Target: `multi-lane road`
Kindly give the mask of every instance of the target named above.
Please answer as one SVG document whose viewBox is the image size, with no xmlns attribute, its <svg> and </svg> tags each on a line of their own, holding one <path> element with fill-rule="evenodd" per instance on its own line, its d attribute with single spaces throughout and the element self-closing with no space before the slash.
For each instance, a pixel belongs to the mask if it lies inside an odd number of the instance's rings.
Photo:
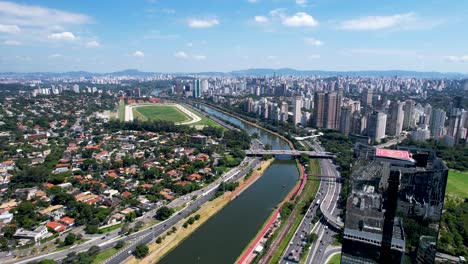
<svg viewBox="0 0 468 264">
<path fill-rule="evenodd" d="M 333 241 L 333 236 L 336 234 L 334 230 L 330 229 L 326 217 L 321 217 L 319 221 L 314 224 L 313 221 L 320 207 L 322 214 L 326 215 L 334 221 L 339 221 L 338 214 L 338 210 L 336 207 L 341 187 L 341 183 L 336 178 L 322 178 L 320 182 L 319 190 L 315 198 L 311 204 L 284 253 L 281 263 L 298 263 L 302 254 L 310 250 L 306 258 L 306 263 L 323 263 L 326 261 L 325 250 Z M 339 177 L 340 175 L 330 160 L 324 159 L 319 160 L 321 169 L 321 175 Z M 307 236 L 312 232 L 318 234 L 318 239 L 309 248 L 305 248 L 307 241 Z M 311 143 L 307 142 L 307 144 L 312 144 L 315 150 L 322 152 L 323 150 L 319 144 L 315 141 L 311 141 Z"/>
<path fill-rule="evenodd" d="M 341 181 L 322 181 L 320 192 L 325 196 L 321 202 L 320 207 L 323 214 L 324 215 L 318 223 L 314 231 L 318 236 L 317 241 L 312 246 L 306 259 L 306 263 L 323 263 L 326 261 L 325 254 L 327 248 L 333 243 L 334 237 L 337 233 L 337 231 L 333 226 L 328 223 L 333 222 L 340 222 L 339 217 L 339 211 L 336 206 L 338 201 L 341 189 Z M 322 175 L 334 176 L 339 177 L 340 175 L 333 163 L 328 160 L 320 160 L 321 172 Z M 314 147 L 321 152 L 322 149 L 320 145 L 314 142 Z M 328 220 L 325 215 L 329 218 Z"/>
</svg>

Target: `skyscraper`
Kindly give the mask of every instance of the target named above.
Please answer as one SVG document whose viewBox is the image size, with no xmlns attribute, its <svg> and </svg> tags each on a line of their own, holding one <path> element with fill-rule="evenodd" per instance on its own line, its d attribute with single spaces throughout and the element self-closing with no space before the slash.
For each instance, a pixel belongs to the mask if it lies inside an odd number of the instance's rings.
<svg viewBox="0 0 468 264">
<path fill-rule="evenodd" d="M 415 114 L 414 110 L 416 103 L 412 100 L 406 100 L 405 103 L 403 110 L 404 110 L 403 129 L 408 130 L 415 127 L 416 125 Z"/>
<path fill-rule="evenodd" d="M 283 122 L 287 122 L 288 120 L 288 109 L 289 107 L 287 103 L 286 102 L 282 102 L 281 107 L 280 116 L 280 120 Z"/>
<path fill-rule="evenodd" d="M 457 108 L 453 108 L 450 114 L 450 116 L 448 122 L 448 130 L 447 134 L 452 137 L 453 137 L 454 141 L 454 144 L 458 144 L 459 140 L 463 137 L 463 139 L 465 135 L 462 135 L 464 129 L 463 129 L 466 122 L 467 114 L 467 112 L 463 109 Z"/>
<path fill-rule="evenodd" d="M 346 134 L 346 135 L 350 133 L 351 129 L 351 117 L 352 119 L 351 109 L 348 107 L 341 107 L 341 111 L 340 124 L 339 129 L 341 133 Z"/>
<path fill-rule="evenodd" d="M 299 122 L 299 124 L 301 123 L 302 113 L 301 115 L 302 103 L 302 98 L 301 96 L 297 96 L 294 98 L 293 105 L 293 124 L 296 126 Z"/>
<path fill-rule="evenodd" d="M 431 241 L 435 241 L 438 235 L 448 173 L 448 168 L 441 159 L 437 158 L 434 151 L 416 148 L 401 148 L 397 150 L 382 149 L 369 147 L 367 151 L 362 151 L 358 160 L 354 165 L 350 178 L 351 192 L 347 199 L 345 224 L 342 248 L 341 264 L 384 263 L 411 263 L 432 264 L 435 260 L 435 248 Z"/>
<path fill-rule="evenodd" d="M 364 88 L 363 90 L 362 97 L 362 101 L 364 106 L 370 106 L 372 105 L 373 91 L 371 88 Z"/>
<path fill-rule="evenodd" d="M 387 116 L 386 114 L 379 111 L 373 111 L 369 118 L 368 131 L 368 135 L 372 140 L 377 142 L 381 140 L 381 139 L 385 137 L 386 123 Z"/>
<path fill-rule="evenodd" d="M 321 128 L 323 127 L 324 119 L 324 108 L 325 96 L 325 92 L 321 91 L 317 91 L 314 95 L 314 103 L 313 122 L 313 127 L 317 128 Z"/>
<path fill-rule="evenodd" d="M 325 94 L 324 107 L 324 127 L 330 129 L 337 129 L 340 127 L 338 126 L 337 125 L 337 93 L 335 92 L 329 92 Z"/>
<path fill-rule="evenodd" d="M 404 115 L 403 109 L 404 103 L 397 101 L 392 101 L 390 105 L 388 119 L 387 118 L 386 134 L 390 136 L 399 136 L 402 131 Z"/>
<path fill-rule="evenodd" d="M 446 117 L 446 113 L 444 110 L 440 109 L 434 109 L 432 112 L 430 128 L 430 131 L 431 137 L 436 138 L 436 139 L 444 135 L 445 123 Z"/>
<path fill-rule="evenodd" d="M 193 92 L 193 97 L 195 98 L 199 98 L 201 94 L 200 81 L 199 79 L 195 79 L 193 83 L 192 94 Z"/>
</svg>

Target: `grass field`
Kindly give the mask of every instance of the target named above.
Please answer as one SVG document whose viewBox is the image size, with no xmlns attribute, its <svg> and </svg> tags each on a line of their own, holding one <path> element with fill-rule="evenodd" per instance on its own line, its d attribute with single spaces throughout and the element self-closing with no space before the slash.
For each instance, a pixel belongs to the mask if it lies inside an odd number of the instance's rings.
<svg viewBox="0 0 468 264">
<path fill-rule="evenodd" d="M 180 122 L 189 121 L 190 117 L 180 111 L 176 108 L 172 106 L 162 105 L 156 105 L 152 106 L 143 106 L 133 109 L 135 117 L 140 118 L 144 117 L 145 120 L 164 120 L 174 122 Z"/>
<path fill-rule="evenodd" d="M 447 183 L 446 194 L 448 195 L 457 196 L 461 198 L 468 198 L 468 172 L 463 172 L 455 170 L 450 170 L 449 173 Z"/>
<path fill-rule="evenodd" d="M 218 127 L 222 127 L 221 125 L 208 118 L 196 111 L 192 109 L 190 109 L 190 111 L 201 118 L 201 120 L 200 121 L 193 124 L 191 125 L 197 126 L 202 125 L 207 126 Z"/>
<path fill-rule="evenodd" d="M 112 248 L 108 248 L 110 249 L 104 250 L 102 251 L 97 254 L 92 263 L 93 264 L 97 264 L 101 263 L 105 260 L 118 252 L 118 249 Z"/>
<path fill-rule="evenodd" d="M 341 263 L 340 259 L 341 261 L 341 254 L 337 254 L 333 255 L 331 259 L 326 263 L 328 264 L 339 264 Z"/>
<path fill-rule="evenodd" d="M 118 117 L 121 122 L 124 122 L 125 120 L 125 104 L 124 100 L 120 100 L 119 105 Z"/>
</svg>

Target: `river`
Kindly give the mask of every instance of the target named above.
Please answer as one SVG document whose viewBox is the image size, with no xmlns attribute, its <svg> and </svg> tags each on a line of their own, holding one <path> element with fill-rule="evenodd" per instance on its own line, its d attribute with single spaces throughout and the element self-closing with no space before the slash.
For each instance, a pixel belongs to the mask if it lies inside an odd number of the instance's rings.
<svg viewBox="0 0 468 264">
<path fill-rule="evenodd" d="M 284 198 L 294 186 L 299 176 L 295 162 L 291 160 L 281 160 L 277 159 L 254 184 L 227 205 L 160 261 L 159 263 L 169 264 L 180 263 L 201 263 L 208 264 L 233 263 L 260 229 L 273 210 Z M 198 105 L 202 109 L 209 113 L 239 126 L 250 134 L 257 133 L 262 143 L 271 145 L 273 149 L 290 149 L 285 141 L 270 133 L 206 106 Z"/>
</svg>

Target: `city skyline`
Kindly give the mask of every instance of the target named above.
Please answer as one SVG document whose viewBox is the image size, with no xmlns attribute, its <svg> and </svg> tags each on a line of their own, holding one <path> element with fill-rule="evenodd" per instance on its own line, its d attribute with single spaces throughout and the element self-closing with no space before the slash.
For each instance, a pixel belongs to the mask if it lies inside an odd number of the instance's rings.
<svg viewBox="0 0 468 264">
<path fill-rule="evenodd" d="M 201 3 L 187 3 L 180 1 L 150 1 L 126 2 L 111 6 L 109 1 L 86 5 L 70 2 L 40 1 L 24 1 L 20 3 L 0 1 L 0 71 L 32 72 L 41 71 L 57 72 L 83 70 L 98 72 L 108 72 L 131 68 L 137 68 L 144 71 L 179 72 L 228 71 L 251 68 L 285 68 L 346 71 L 373 70 L 411 70 L 418 71 L 467 72 L 468 52 L 463 45 L 467 39 L 463 25 L 468 22 L 463 13 L 468 4 L 460 2 L 431 1 L 424 4 L 399 1 L 347 3 L 343 1 L 280 0 L 276 1 L 256 0 L 239 1 L 205 1 Z"/>
</svg>

